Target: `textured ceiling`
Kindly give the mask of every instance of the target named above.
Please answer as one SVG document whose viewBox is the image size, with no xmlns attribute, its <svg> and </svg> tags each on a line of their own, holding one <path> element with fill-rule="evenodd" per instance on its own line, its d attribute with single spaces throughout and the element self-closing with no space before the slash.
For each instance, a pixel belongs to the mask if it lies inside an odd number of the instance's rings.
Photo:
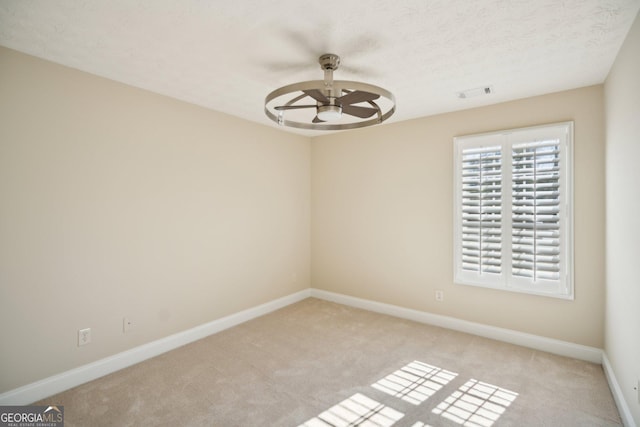
<svg viewBox="0 0 640 427">
<path fill-rule="evenodd" d="M 328 51 L 342 57 L 342 67 L 334 74 L 337 80 L 357 80 L 384 87 L 396 94 L 397 112 L 388 122 L 396 121 L 602 83 L 640 7 L 640 0 L 280 0 L 274 3 L 256 0 L 217 1 L 213 0 L 49 0 L 1 0 L 0 5 L 0 45 L 121 82 L 263 124 L 275 126 L 263 113 L 264 96 L 278 87 L 299 81 L 323 79 L 316 57 Z M 455 97 L 458 91 L 492 85 L 494 94 L 465 99 Z M 319 132 L 285 129 L 314 136 Z"/>
</svg>

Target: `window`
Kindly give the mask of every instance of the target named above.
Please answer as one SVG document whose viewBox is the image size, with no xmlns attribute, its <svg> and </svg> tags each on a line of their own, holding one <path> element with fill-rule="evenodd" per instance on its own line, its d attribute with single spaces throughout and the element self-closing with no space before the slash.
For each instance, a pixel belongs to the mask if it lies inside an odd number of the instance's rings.
<svg viewBox="0 0 640 427">
<path fill-rule="evenodd" d="M 454 138 L 454 198 L 454 281 L 460 284 L 480 286 L 568 299 L 573 299 L 572 172 L 573 122 L 548 125 Z"/>
</svg>

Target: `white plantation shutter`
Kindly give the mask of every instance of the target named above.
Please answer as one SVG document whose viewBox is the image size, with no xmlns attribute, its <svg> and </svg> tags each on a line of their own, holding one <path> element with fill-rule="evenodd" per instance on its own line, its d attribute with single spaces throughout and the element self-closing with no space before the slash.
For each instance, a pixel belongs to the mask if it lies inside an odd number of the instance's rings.
<svg viewBox="0 0 640 427">
<path fill-rule="evenodd" d="M 513 276 L 526 277 L 535 280 L 541 279 L 560 280 L 560 177 L 560 141 L 556 139 L 530 143 L 514 144 L 512 151 L 512 270 Z"/>
<path fill-rule="evenodd" d="M 502 189 L 502 173 L 501 150 L 500 146 L 489 147 L 471 148 L 463 150 L 462 157 L 462 269 L 482 273 L 501 273 L 502 243 L 501 219 Z"/>
<path fill-rule="evenodd" d="M 571 166 L 572 122 L 529 128 L 455 138 L 455 163 L 454 280 L 459 283 L 567 298 L 573 298 L 572 273 L 572 171 Z"/>
</svg>

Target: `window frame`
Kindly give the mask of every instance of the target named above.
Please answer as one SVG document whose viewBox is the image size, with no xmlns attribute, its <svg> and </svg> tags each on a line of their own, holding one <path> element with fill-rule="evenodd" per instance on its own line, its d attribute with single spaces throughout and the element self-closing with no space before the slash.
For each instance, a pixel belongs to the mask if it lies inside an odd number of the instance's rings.
<svg viewBox="0 0 640 427">
<path fill-rule="evenodd" d="M 574 219 L 573 215 L 574 205 L 574 184 L 573 161 L 574 152 L 573 121 L 554 123 L 482 133 L 458 136 L 453 138 L 454 185 L 453 242 L 454 256 L 453 270 L 455 284 L 466 285 L 572 300 L 574 299 Z M 556 280 L 539 279 L 535 281 L 512 275 L 512 268 L 512 204 L 512 196 L 513 182 L 512 177 L 513 161 L 512 156 L 514 144 L 556 137 L 560 139 L 559 213 L 560 235 L 559 239 L 560 257 L 560 278 Z M 462 149 L 499 147 L 501 155 L 501 218 L 500 222 L 501 238 L 501 273 L 477 273 L 462 268 L 462 248 L 463 244 L 462 231 L 462 172 L 463 166 Z"/>
</svg>

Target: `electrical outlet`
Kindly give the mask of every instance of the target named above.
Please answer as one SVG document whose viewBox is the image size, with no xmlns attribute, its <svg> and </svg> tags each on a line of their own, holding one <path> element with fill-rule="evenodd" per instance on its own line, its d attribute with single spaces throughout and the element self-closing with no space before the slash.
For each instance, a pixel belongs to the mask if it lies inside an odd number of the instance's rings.
<svg viewBox="0 0 640 427">
<path fill-rule="evenodd" d="M 83 346 L 87 344 L 91 343 L 91 328 L 84 328 L 86 329 L 82 329 L 78 330 L 78 346 Z"/>
<path fill-rule="evenodd" d="M 436 290 L 435 293 L 435 297 L 436 301 L 441 302 L 444 300 L 444 292 L 441 290 Z"/>
<path fill-rule="evenodd" d="M 124 317 L 123 320 L 123 333 L 126 333 L 133 329 L 133 323 L 130 318 Z"/>
</svg>

